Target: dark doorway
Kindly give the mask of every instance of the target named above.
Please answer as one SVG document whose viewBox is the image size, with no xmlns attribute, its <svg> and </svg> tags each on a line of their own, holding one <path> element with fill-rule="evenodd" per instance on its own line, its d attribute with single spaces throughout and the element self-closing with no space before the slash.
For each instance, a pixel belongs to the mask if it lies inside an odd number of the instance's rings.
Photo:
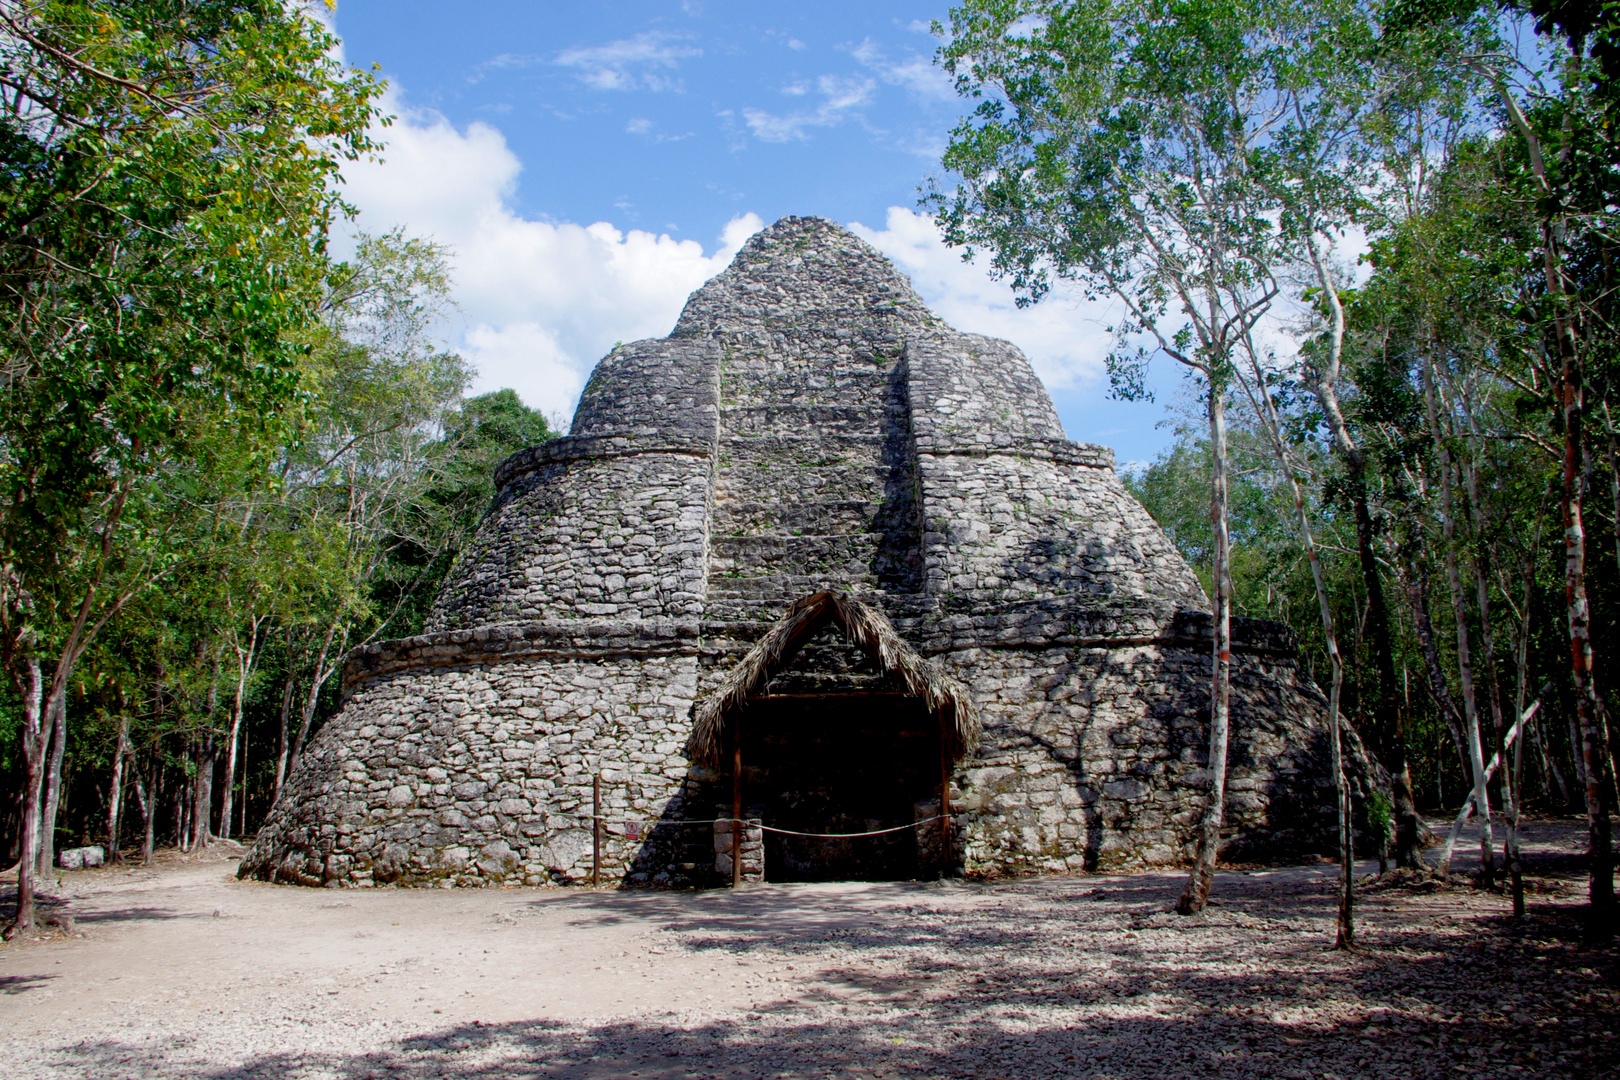
<svg viewBox="0 0 1620 1080">
<path fill-rule="evenodd" d="M 855 833 L 906 826 L 937 813 L 941 758 L 939 722 L 919 698 L 899 693 L 772 695 L 750 699 L 739 715 L 742 744 L 742 799 L 748 817 L 757 816 L 767 826 L 807 833 Z M 764 873 L 767 881 L 894 880 L 916 878 L 923 866 L 936 861 L 919 852 L 919 828 L 906 828 L 872 837 L 820 838 L 765 832 Z M 923 834 L 937 838 L 937 827 Z"/>
</svg>

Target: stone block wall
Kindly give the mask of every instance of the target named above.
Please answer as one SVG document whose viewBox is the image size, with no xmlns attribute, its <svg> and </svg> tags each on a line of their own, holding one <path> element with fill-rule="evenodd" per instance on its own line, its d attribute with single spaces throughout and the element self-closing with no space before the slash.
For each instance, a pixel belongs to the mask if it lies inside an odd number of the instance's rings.
<svg viewBox="0 0 1620 1080">
<path fill-rule="evenodd" d="M 925 529 L 923 554 L 930 591 L 947 612 L 995 604 L 1079 595 L 1101 598 L 1146 596 L 1189 608 L 1208 606 L 1196 578 L 1151 517 L 1125 492 L 1113 469 L 1066 463 L 1038 455 L 941 453 L 919 455 Z"/>
<path fill-rule="evenodd" d="M 711 454 L 649 451 L 632 455 L 586 458 L 545 464 L 511 481 L 460 559 L 428 620 L 429 631 L 476 627 L 494 623 L 568 619 L 620 619 L 695 618 L 702 613 L 705 589 Z"/>
<path fill-rule="evenodd" d="M 254 876 L 303 884 L 397 884 L 584 883 L 591 875 L 593 777 L 602 775 L 604 816 L 613 819 L 604 836 L 603 877 L 611 882 L 641 872 L 647 882 L 681 864 L 695 865 L 688 848 L 708 848 L 707 826 L 658 833 L 661 819 L 686 815 L 681 795 L 688 771 L 683 749 L 697 680 L 697 657 L 690 655 L 525 661 L 393 673 L 361 685 L 308 751 L 243 869 Z"/>
<path fill-rule="evenodd" d="M 978 755 L 957 774 L 962 791 L 963 868 L 970 874 L 1091 870 L 1178 864 L 1192 856 L 1196 823 L 1208 791 L 1209 658 L 1207 652 L 1174 643 L 1119 648 L 1059 648 L 1044 650 L 961 650 L 939 658 L 946 669 L 968 678 L 984 712 L 985 738 Z M 1314 687 L 1300 681 L 1292 658 L 1251 652 L 1234 661 L 1233 730 L 1229 759 L 1226 857 L 1278 858 L 1322 849 L 1335 824 L 1319 716 L 1325 703 Z"/>
<path fill-rule="evenodd" d="M 352 697 L 312 745 L 243 867 L 243 874 L 299 884 L 580 884 L 591 878 L 592 778 L 603 777 L 603 880 L 655 886 L 724 884 L 730 863 L 717 857 L 718 818 L 729 814 L 729 781 L 691 768 L 683 753 L 694 704 L 725 674 L 736 651 L 709 652 L 687 633 L 669 633 L 662 655 L 626 656 L 609 635 L 595 635 L 599 656 L 573 660 L 543 654 L 564 644 L 560 629 L 534 630 L 491 642 L 464 632 L 413 639 L 410 663 L 395 667 L 383 648 L 350 670 Z M 1135 646 L 1056 645 L 1042 649 L 960 644 L 937 656 L 937 663 L 969 684 L 983 711 L 984 742 L 953 774 L 954 852 L 962 872 L 987 875 L 1159 866 L 1187 858 L 1207 785 L 1208 651 L 1195 626 Z M 1320 720 L 1324 703 L 1315 687 L 1301 679 L 1286 640 L 1266 636 L 1264 624 L 1238 625 L 1228 806 L 1231 857 L 1270 858 L 1330 848 L 1334 824 Z M 830 641 L 807 649 L 785 689 L 805 689 L 816 672 L 849 668 L 848 646 Z M 936 870 L 937 825 L 918 833 L 920 865 Z M 745 872 L 757 878 L 762 848 L 748 847 Z M 937 799 L 916 809 L 919 821 L 938 812 Z"/>
<path fill-rule="evenodd" d="M 931 451 L 985 452 L 1045 441 L 1067 442 L 1051 399 L 1018 349 L 1007 342 L 974 334 L 952 332 L 917 335 L 906 341 L 907 382 L 919 446 Z"/>
</svg>

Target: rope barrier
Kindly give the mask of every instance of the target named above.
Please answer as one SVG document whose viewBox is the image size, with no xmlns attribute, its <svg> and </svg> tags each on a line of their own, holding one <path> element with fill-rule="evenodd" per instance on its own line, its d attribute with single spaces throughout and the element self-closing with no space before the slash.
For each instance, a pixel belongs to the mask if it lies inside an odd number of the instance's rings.
<svg viewBox="0 0 1620 1080">
<path fill-rule="evenodd" d="M 622 825 L 634 823 L 640 824 L 699 825 L 724 823 L 737 824 L 779 834 L 813 838 L 857 838 L 882 835 L 902 831 L 940 820 L 943 815 L 936 815 L 907 824 L 882 829 L 859 832 L 827 833 L 813 833 L 768 826 L 741 818 L 692 819 L 667 820 L 663 819 L 620 819 L 611 821 L 604 817 L 589 814 L 590 819 L 605 825 Z"/>
<path fill-rule="evenodd" d="M 813 833 L 796 831 L 761 825 L 756 826 L 761 830 L 786 835 L 817 838 L 853 838 L 874 836 L 897 832 L 916 827 L 940 819 L 940 814 L 935 816 L 904 825 L 884 829 L 861 832 L 841 833 Z"/>
</svg>

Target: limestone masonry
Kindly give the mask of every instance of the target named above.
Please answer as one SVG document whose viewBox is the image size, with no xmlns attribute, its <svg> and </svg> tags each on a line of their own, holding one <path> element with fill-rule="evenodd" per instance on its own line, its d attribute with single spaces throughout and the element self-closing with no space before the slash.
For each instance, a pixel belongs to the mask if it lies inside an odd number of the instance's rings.
<svg viewBox="0 0 1620 1080">
<path fill-rule="evenodd" d="M 732 762 L 700 767 L 688 750 L 696 712 L 796 600 L 828 588 L 869 605 L 943 683 L 966 688 L 977 711 L 978 744 L 960 753 L 893 664 L 827 625 L 724 718 L 739 760 L 744 816 L 786 832 L 747 830 L 746 876 L 776 879 L 1014 873 L 1170 864 L 1187 858 L 1206 791 L 1210 616 L 1196 576 L 1115 474 L 1110 449 L 1066 440 L 1049 397 L 1015 346 L 945 326 L 883 257 L 849 232 L 818 218 L 786 218 L 750 240 L 728 269 L 693 294 L 670 337 L 616 347 L 591 375 L 569 435 L 516 454 L 497 470 L 498 498 L 437 601 L 423 636 L 356 649 L 347 661 L 344 708 L 318 732 L 240 870 L 242 875 L 310 885 L 580 883 L 591 876 L 593 780 L 601 778 L 603 879 L 651 886 L 729 882 Z M 1262 858 L 1329 848 L 1333 817 L 1322 694 L 1299 671 L 1290 632 L 1279 624 L 1236 619 L 1228 855 Z M 949 772 L 952 834 L 939 833 L 941 766 Z M 829 839 L 791 835 L 894 829 L 878 837 Z"/>
</svg>

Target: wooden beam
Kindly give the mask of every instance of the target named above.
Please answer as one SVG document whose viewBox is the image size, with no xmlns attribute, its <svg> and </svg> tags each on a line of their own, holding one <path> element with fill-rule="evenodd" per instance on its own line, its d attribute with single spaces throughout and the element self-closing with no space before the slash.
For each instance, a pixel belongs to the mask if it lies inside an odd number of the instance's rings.
<svg viewBox="0 0 1620 1080">
<path fill-rule="evenodd" d="M 732 771 L 733 775 L 732 794 L 731 850 L 733 862 L 732 884 L 734 888 L 741 884 L 742 878 L 741 862 L 742 832 L 741 816 L 742 812 L 742 759 L 741 720 L 739 715 L 733 718 L 733 740 Z"/>
<path fill-rule="evenodd" d="M 909 698 L 922 699 L 916 695 L 903 691 L 850 691 L 846 692 L 765 694 L 743 698 L 744 703 L 764 702 L 780 700 L 815 700 L 832 698 L 842 700 L 865 698 L 882 698 L 886 699 Z"/>
<path fill-rule="evenodd" d="M 939 731 L 940 781 L 941 812 L 940 817 L 941 845 L 941 877 L 947 876 L 951 863 L 951 830 L 950 785 L 951 768 L 948 733 L 946 723 L 945 712 L 942 708 L 938 711 Z"/>
</svg>

